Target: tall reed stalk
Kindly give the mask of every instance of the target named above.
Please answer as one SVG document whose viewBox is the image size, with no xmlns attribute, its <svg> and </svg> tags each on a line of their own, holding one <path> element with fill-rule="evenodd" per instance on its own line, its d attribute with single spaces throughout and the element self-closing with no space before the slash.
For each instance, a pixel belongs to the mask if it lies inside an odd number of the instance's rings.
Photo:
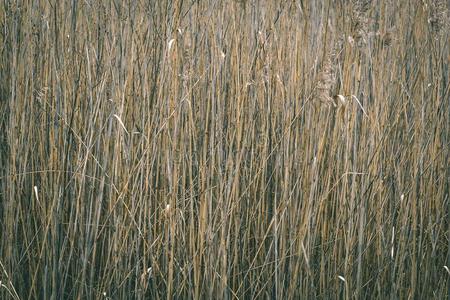
<svg viewBox="0 0 450 300">
<path fill-rule="evenodd" d="M 450 85 L 449 7 L 445 1 L 212 1 L 77 1 L 73 0 L 27 1 L 1 1 L 0 7 L 0 299 L 29 299 L 251 299 L 255 298 L 300 299 L 445 299 L 450 292 L 450 201 L 449 197 Z"/>
</svg>

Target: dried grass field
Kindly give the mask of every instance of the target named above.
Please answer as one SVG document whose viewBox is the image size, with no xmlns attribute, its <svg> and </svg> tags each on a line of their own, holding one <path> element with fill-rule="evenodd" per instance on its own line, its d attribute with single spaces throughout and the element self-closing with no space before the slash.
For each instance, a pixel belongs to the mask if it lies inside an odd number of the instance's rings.
<svg viewBox="0 0 450 300">
<path fill-rule="evenodd" d="M 336 1 L 266 0 L 110 0 L 1 0 L 0 13 L 0 299 L 446 299 L 450 294 L 450 3 L 445 0 L 342 0 Z"/>
</svg>

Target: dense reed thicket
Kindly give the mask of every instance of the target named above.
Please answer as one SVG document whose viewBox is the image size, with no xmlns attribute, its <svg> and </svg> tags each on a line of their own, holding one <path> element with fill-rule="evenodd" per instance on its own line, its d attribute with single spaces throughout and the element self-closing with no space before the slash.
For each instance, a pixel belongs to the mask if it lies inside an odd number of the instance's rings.
<svg viewBox="0 0 450 300">
<path fill-rule="evenodd" d="M 221 0 L 107 1 L 2 1 L 0 7 L 0 299 L 161 299 L 181 298 L 268 299 L 446 299 L 450 290 L 450 202 L 449 198 L 450 86 L 449 8 L 446 1 L 328 1 L 225 1 Z"/>
</svg>

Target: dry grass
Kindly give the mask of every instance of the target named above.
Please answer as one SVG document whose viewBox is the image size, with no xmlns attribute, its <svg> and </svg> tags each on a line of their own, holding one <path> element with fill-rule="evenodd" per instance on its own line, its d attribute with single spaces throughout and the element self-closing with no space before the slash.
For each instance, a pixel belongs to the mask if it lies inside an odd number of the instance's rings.
<svg viewBox="0 0 450 300">
<path fill-rule="evenodd" d="M 449 191 L 450 93 L 448 8 L 445 1 L 91 1 L 3 1 L 0 5 L 0 298 L 43 299 L 277 298 L 282 299 L 445 299 L 450 289 Z"/>
</svg>

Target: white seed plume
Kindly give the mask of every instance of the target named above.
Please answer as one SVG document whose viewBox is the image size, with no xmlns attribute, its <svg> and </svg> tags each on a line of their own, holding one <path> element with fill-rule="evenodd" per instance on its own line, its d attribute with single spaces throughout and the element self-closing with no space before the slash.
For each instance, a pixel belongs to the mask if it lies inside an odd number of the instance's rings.
<svg viewBox="0 0 450 300">
<path fill-rule="evenodd" d="M 444 267 L 445 271 L 446 270 L 449 275 L 450 275 L 450 270 L 445 264 Z"/>
<path fill-rule="evenodd" d="M 169 53 L 172 47 L 175 40 L 176 39 L 171 39 L 168 43 L 168 53 Z"/>
<path fill-rule="evenodd" d="M 353 99 L 355 99 L 358 104 L 360 107 L 363 113 L 367 118 L 368 116 L 364 108 L 359 100 L 355 95 L 351 95 Z"/>
<path fill-rule="evenodd" d="M 391 257 L 393 260 L 394 256 L 394 247 L 395 231 L 395 227 L 392 227 L 392 231 L 391 246 Z"/>
<path fill-rule="evenodd" d="M 339 94 L 334 96 L 333 95 L 334 105 L 336 107 L 338 107 L 345 106 L 347 102 L 345 98 L 345 96 Z"/>
<path fill-rule="evenodd" d="M 347 39 L 350 45 L 353 46 L 354 42 L 354 40 L 352 36 L 348 36 L 348 38 Z"/>
<path fill-rule="evenodd" d="M 119 123 L 127 134 L 128 136 L 129 134 L 129 133 L 121 119 L 118 115 L 114 114 L 113 116 L 117 119 Z"/>
<path fill-rule="evenodd" d="M 152 276 L 152 267 L 149 267 L 147 270 L 147 274 L 150 279 Z"/>
</svg>

